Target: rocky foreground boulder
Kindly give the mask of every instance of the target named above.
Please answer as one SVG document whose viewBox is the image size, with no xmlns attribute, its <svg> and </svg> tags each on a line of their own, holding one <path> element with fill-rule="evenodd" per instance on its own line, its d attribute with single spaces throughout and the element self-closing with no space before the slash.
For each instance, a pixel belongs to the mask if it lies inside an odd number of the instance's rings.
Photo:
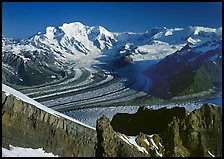
<svg viewBox="0 0 224 159">
<path fill-rule="evenodd" d="M 170 109 L 163 108 L 158 110 L 154 110 L 148 109 L 144 107 L 140 107 L 136 114 L 119 113 L 114 116 L 111 122 L 111 125 L 115 131 L 128 135 L 137 135 L 140 133 L 149 134 L 157 134 L 164 148 L 163 156 L 180 157 L 178 156 L 193 157 L 204 157 L 215 156 L 219 157 L 222 156 L 222 111 L 220 107 L 215 106 L 208 104 L 204 104 L 201 108 L 193 111 L 189 112 L 184 108 L 177 107 Z"/>
</svg>

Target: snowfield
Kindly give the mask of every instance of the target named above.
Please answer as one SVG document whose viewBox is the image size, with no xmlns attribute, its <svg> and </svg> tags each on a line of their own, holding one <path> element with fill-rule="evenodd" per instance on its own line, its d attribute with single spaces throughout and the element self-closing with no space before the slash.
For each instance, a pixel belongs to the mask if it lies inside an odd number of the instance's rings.
<svg viewBox="0 0 224 159">
<path fill-rule="evenodd" d="M 144 147 L 140 147 L 136 142 L 135 139 L 136 141 L 136 136 L 127 136 L 123 134 L 122 135 L 121 133 L 120 138 L 130 145 L 131 145 L 135 146 L 138 150 L 144 153 L 148 154 L 148 153 Z"/>
<path fill-rule="evenodd" d="M 10 149 L 10 150 L 7 149 L 2 147 L 2 157 L 60 157 L 56 155 L 56 156 L 51 153 L 47 153 L 42 149 L 44 148 L 34 149 L 30 148 L 16 147 L 9 145 Z"/>
</svg>

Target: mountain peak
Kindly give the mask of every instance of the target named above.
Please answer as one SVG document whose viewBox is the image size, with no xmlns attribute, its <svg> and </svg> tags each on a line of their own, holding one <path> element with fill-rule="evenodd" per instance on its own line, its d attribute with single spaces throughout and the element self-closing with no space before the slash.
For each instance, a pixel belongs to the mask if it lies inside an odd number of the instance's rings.
<svg viewBox="0 0 224 159">
<path fill-rule="evenodd" d="M 62 27 L 68 27 L 66 28 L 75 27 L 84 27 L 85 25 L 80 22 L 74 22 L 70 23 L 64 23 L 63 22 Z"/>
<path fill-rule="evenodd" d="M 113 36 L 112 33 L 105 29 L 104 27 L 100 26 L 95 26 L 94 28 L 93 26 L 93 31 L 96 32 L 100 33 L 98 34 L 103 34 L 107 36 Z"/>
<path fill-rule="evenodd" d="M 89 28 L 89 26 L 87 26 L 79 22 L 75 22 L 71 23 L 63 23 L 63 25 L 58 28 L 60 29 L 69 37 L 74 37 L 74 35 L 85 35 L 87 31 Z"/>
<path fill-rule="evenodd" d="M 56 31 L 55 27 L 50 26 L 46 28 L 46 36 L 48 39 L 52 39 L 54 36 L 54 34 Z"/>
</svg>

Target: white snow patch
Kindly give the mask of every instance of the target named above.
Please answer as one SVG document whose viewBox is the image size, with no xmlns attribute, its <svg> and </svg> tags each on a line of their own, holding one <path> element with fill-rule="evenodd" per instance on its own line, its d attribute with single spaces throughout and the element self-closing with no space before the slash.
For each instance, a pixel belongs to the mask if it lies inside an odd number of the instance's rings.
<svg viewBox="0 0 224 159">
<path fill-rule="evenodd" d="M 149 143 L 147 139 L 144 139 L 144 141 L 145 141 L 148 146 L 149 144 Z"/>
<path fill-rule="evenodd" d="M 193 44 L 195 44 L 201 41 L 200 39 L 192 39 L 192 37 L 190 37 L 186 40 L 189 42 Z"/>
<path fill-rule="evenodd" d="M 10 149 L 10 150 L 7 149 L 2 147 L 2 157 L 60 157 L 57 155 L 55 155 L 51 153 L 46 153 L 43 149 L 43 148 L 34 149 L 30 148 L 16 147 L 9 145 Z"/>
<path fill-rule="evenodd" d="M 130 145 L 131 145 L 135 146 L 138 150 L 144 153 L 148 154 L 148 153 L 144 147 L 140 147 L 136 142 L 135 139 L 136 141 L 136 136 L 127 136 L 123 134 L 122 135 L 121 133 L 120 138 Z"/>
<path fill-rule="evenodd" d="M 150 134 L 152 135 L 148 135 L 148 137 L 152 138 L 154 135 L 155 134 Z"/>
<path fill-rule="evenodd" d="M 51 75 L 51 78 L 54 79 L 57 77 L 55 75 Z"/>
<path fill-rule="evenodd" d="M 168 30 L 165 34 L 165 36 L 168 36 L 173 35 L 172 30 Z"/>
<path fill-rule="evenodd" d="M 157 146 L 152 138 L 150 138 L 150 140 L 154 147 L 158 150 L 159 149 L 158 146 Z"/>
<path fill-rule="evenodd" d="M 159 146 L 164 147 L 160 142 L 159 141 Z"/>
<path fill-rule="evenodd" d="M 209 150 L 208 152 L 211 157 L 215 157 L 215 155 L 213 155 Z"/>
<path fill-rule="evenodd" d="M 162 154 L 160 154 L 156 149 L 156 152 L 157 156 L 162 157 L 163 157 Z"/>
</svg>

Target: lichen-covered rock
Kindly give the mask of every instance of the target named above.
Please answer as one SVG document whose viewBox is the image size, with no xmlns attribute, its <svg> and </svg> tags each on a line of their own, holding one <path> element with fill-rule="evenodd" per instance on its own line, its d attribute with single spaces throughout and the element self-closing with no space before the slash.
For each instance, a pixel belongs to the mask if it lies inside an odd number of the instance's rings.
<svg viewBox="0 0 224 159">
<path fill-rule="evenodd" d="M 177 157 L 190 156 L 190 154 L 187 149 L 183 146 L 182 140 L 180 136 L 179 124 L 180 120 L 178 118 L 174 117 L 170 124 L 168 124 L 168 126 L 167 130 L 164 134 L 163 137 L 165 145 L 166 151 L 165 156 L 173 156 Z"/>
</svg>

